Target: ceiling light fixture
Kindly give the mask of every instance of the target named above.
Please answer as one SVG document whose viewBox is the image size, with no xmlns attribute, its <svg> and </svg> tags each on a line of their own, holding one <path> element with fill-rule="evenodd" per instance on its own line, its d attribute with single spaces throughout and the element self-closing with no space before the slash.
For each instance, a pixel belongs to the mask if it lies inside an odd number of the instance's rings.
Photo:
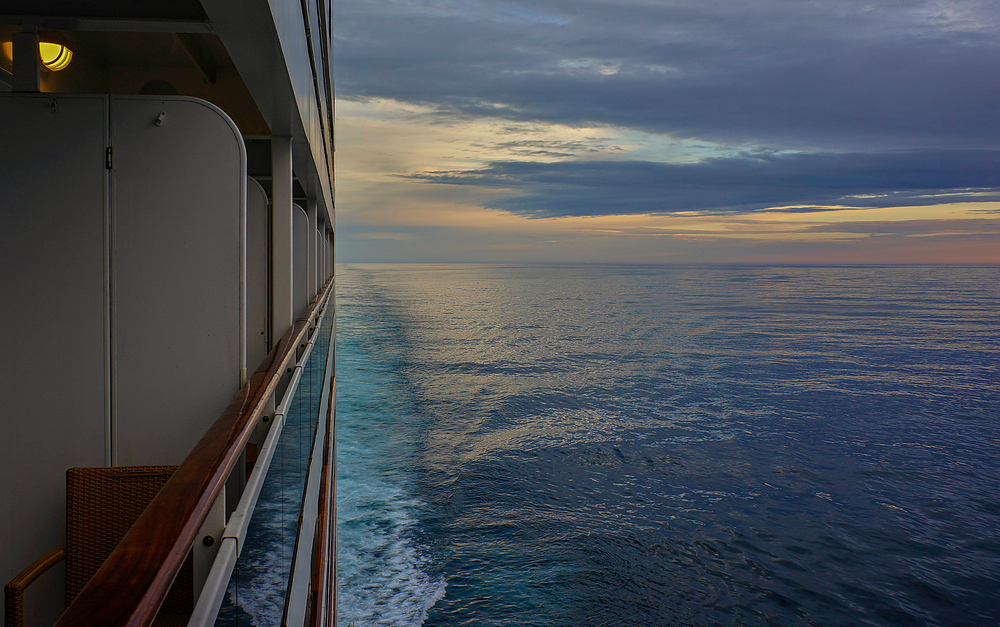
<svg viewBox="0 0 1000 627">
<path fill-rule="evenodd" d="M 71 62 L 73 53 L 64 39 L 56 35 L 48 34 L 41 34 L 39 45 L 39 57 L 44 68 L 53 72 L 65 69 Z M 8 60 L 13 61 L 13 41 L 4 41 L 2 44 L 3 52 Z"/>
</svg>

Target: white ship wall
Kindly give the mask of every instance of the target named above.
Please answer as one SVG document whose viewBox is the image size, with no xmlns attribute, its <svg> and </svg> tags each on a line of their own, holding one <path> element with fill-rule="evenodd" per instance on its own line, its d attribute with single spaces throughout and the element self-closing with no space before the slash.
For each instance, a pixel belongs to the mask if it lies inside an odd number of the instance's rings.
<svg viewBox="0 0 1000 627">
<path fill-rule="evenodd" d="M 104 152 L 107 145 L 107 105 L 105 96 L 60 98 L 53 113 L 52 98 L 14 98 L 3 95 L 0 101 L 0 192 L 0 283 L 3 287 L 0 324 L 5 337 L 0 364 L 4 403 L 0 454 L 8 471 L 0 487 L 0 534 L 4 544 L 0 556 L 0 575 L 5 582 L 45 552 L 65 545 L 65 471 L 68 467 L 106 464 L 108 342 L 106 336 L 107 300 L 105 250 L 106 217 Z M 32 586 L 28 619 L 35 624 L 52 624 L 62 609 L 62 564 Z"/>
<path fill-rule="evenodd" d="M 236 126 L 216 107 L 193 99 L 159 100 L 136 96 L 111 98 L 111 132 L 115 164 L 111 172 L 112 260 L 112 389 L 113 461 L 114 465 L 179 464 L 239 390 L 245 329 L 241 302 L 246 174 L 243 140 Z"/>
<path fill-rule="evenodd" d="M 247 178 L 247 232 L 246 245 L 247 275 L 246 293 L 247 307 L 247 353 L 246 362 L 250 375 L 266 356 L 270 349 L 271 343 L 267 333 L 268 329 L 268 230 L 269 218 L 268 199 L 264 189 L 255 179 Z"/>
<path fill-rule="evenodd" d="M 293 258 L 293 311 L 297 312 L 308 305 L 313 295 L 309 293 L 308 280 L 308 268 L 309 246 L 308 235 L 311 230 L 306 212 L 302 207 L 296 204 L 293 213 L 293 240 L 292 244 Z"/>
<path fill-rule="evenodd" d="M 7 338 L 2 350 L 5 413 L 0 449 L 5 468 L 16 470 L 0 484 L 0 527 L 5 547 L 0 553 L 0 576 L 5 582 L 43 553 L 64 545 L 65 469 L 76 466 L 179 464 L 239 389 L 247 339 L 243 301 L 246 169 L 242 138 L 228 117 L 216 107 L 189 97 L 0 95 L 0 278 L 5 296 L 0 323 Z M 63 607 L 61 566 L 34 583 L 27 598 L 29 624 L 52 624 Z M 106 169 L 106 147 L 112 147 L 112 170 Z"/>
</svg>

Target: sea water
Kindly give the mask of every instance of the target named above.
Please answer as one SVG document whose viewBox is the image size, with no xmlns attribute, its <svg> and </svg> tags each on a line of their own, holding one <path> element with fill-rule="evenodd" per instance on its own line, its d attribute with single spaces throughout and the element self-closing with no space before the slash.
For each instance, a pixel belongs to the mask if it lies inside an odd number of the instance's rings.
<svg viewBox="0 0 1000 627">
<path fill-rule="evenodd" d="M 1000 267 L 764 267 L 698 266 L 346 265 L 337 268 L 339 624 L 452 626 L 727 625 L 995 625 L 1000 618 Z"/>
</svg>

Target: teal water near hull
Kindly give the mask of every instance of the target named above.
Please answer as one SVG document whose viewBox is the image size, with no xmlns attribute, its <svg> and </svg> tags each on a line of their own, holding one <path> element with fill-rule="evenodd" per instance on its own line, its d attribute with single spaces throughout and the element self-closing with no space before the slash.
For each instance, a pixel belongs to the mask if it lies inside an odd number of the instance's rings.
<svg viewBox="0 0 1000 627">
<path fill-rule="evenodd" d="M 338 267 L 338 490 L 341 625 L 719 625 L 992 625 L 1000 621 L 1000 496 L 1000 267 L 842 267 L 374 265 Z"/>
</svg>

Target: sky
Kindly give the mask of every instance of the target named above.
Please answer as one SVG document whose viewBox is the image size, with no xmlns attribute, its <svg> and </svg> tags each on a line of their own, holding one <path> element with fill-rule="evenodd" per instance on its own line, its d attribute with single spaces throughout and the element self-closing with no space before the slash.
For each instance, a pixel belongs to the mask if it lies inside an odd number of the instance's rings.
<svg viewBox="0 0 1000 627">
<path fill-rule="evenodd" d="M 750 263 L 1000 263 L 1000 0 L 338 0 L 335 5 L 337 259 L 348 262 Z"/>
</svg>

